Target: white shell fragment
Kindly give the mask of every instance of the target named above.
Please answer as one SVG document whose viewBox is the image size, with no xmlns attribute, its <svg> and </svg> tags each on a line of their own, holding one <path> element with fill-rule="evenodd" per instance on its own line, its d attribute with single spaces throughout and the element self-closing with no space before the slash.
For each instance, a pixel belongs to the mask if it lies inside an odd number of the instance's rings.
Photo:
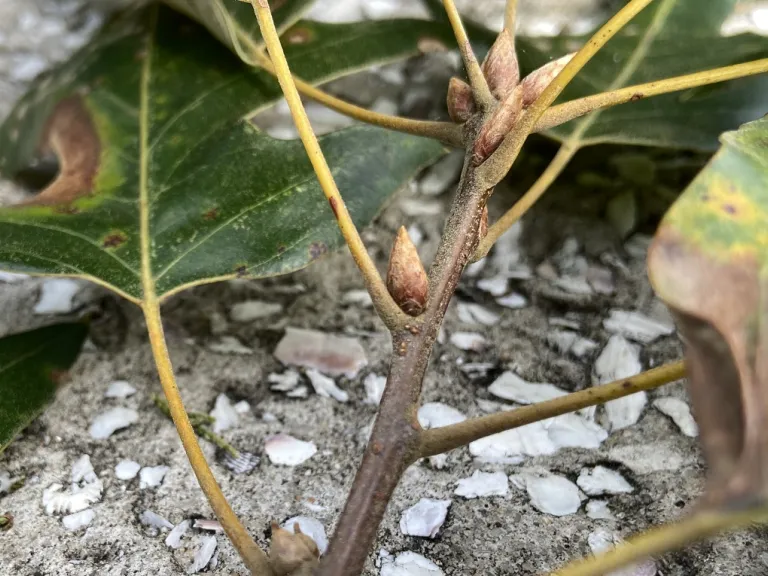
<svg viewBox="0 0 768 576">
<path fill-rule="evenodd" d="M 136 388 L 127 381 L 114 381 L 109 384 L 104 396 L 107 398 L 124 399 L 136 393 Z"/>
<path fill-rule="evenodd" d="M 150 510 L 144 510 L 139 517 L 139 520 L 143 525 L 159 529 L 166 529 L 171 530 L 175 526 L 166 519 Z"/>
<path fill-rule="evenodd" d="M 422 498 L 418 503 L 404 511 L 400 521 L 400 528 L 402 533 L 406 535 L 429 538 L 435 538 L 446 519 L 448 510 L 451 505 L 451 500 L 435 500 Z"/>
<path fill-rule="evenodd" d="M 614 532 L 603 528 L 599 528 L 588 535 L 588 544 L 593 554 L 598 555 L 609 551 L 617 545 L 622 543 L 622 538 Z M 605 576 L 655 576 L 657 573 L 657 567 L 654 559 L 647 559 L 640 562 L 609 573 Z"/>
<path fill-rule="evenodd" d="M 234 305 L 230 311 L 230 318 L 235 322 L 239 322 L 244 323 L 271 316 L 281 312 L 283 308 L 282 304 L 266 302 L 258 300 L 252 300 L 241 302 Z"/>
<path fill-rule="evenodd" d="M 498 323 L 500 319 L 499 315 L 478 304 L 463 302 L 458 302 L 457 307 L 457 311 L 459 319 L 462 323 L 474 326 L 492 326 Z"/>
<path fill-rule="evenodd" d="M 642 369 L 637 348 L 619 334 L 612 336 L 594 364 L 592 380 L 594 385 L 603 384 L 637 375 Z M 607 402 L 604 407 L 613 431 L 629 427 L 638 421 L 647 402 L 647 393 L 639 392 L 628 396 Z"/>
<path fill-rule="evenodd" d="M 93 420 L 89 429 L 90 436 L 95 439 L 105 439 L 110 437 L 115 431 L 126 428 L 139 420 L 139 415 L 137 411 L 131 408 L 119 407 L 115 407 L 99 415 Z"/>
<path fill-rule="evenodd" d="M 218 434 L 227 430 L 237 425 L 239 420 L 239 415 L 232 404 L 229 398 L 224 394 L 219 394 L 216 399 L 215 405 L 209 415 L 214 418 L 213 428 L 213 432 Z"/>
<path fill-rule="evenodd" d="M 171 529 L 165 540 L 165 545 L 175 550 L 181 546 L 181 539 L 187 532 L 189 530 L 190 524 L 189 520 L 184 520 Z"/>
<path fill-rule="evenodd" d="M 568 393 L 551 384 L 543 383 L 530 383 L 524 380 L 512 372 L 508 371 L 498 377 L 489 387 L 488 391 L 495 396 L 506 400 L 510 400 L 522 404 L 531 404 L 553 399 L 567 394 Z"/>
<path fill-rule="evenodd" d="M 395 558 L 388 556 L 382 556 L 381 563 L 380 576 L 443 576 L 443 571 L 436 564 L 424 557 L 413 552 L 407 551 L 400 554 Z"/>
<path fill-rule="evenodd" d="M 372 373 L 367 375 L 363 382 L 366 393 L 365 403 L 368 404 L 378 405 L 380 402 L 386 386 L 387 377 Z"/>
<path fill-rule="evenodd" d="M 300 375 L 297 371 L 289 370 L 281 374 L 271 373 L 268 377 L 268 381 L 271 384 L 270 389 L 276 391 L 286 392 L 294 389 L 298 386 L 300 379 Z"/>
<path fill-rule="evenodd" d="M 308 536 L 314 541 L 322 556 L 327 551 L 328 545 L 328 540 L 325 529 L 322 523 L 315 518 L 303 516 L 297 516 L 288 520 L 282 524 L 282 528 L 294 533 L 294 525 L 298 524 L 302 533 Z"/>
<path fill-rule="evenodd" d="M 219 340 L 208 345 L 208 349 L 215 353 L 235 355 L 253 355 L 253 350 L 244 345 L 234 336 L 222 336 Z"/>
<path fill-rule="evenodd" d="M 349 401 L 349 394 L 338 387 L 333 379 L 328 377 L 313 369 L 307 369 L 306 373 L 317 395 L 327 398 L 332 398 L 337 401 L 344 403 Z"/>
<path fill-rule="evenodd" d="M 201 543 L 194 555 L 192 564 L 187 569 L 187 574 L 193 574 L 202 571 L 211 561 L 217 546 L 217 540 L 215 536 L 204 536 L 200 539 Z"/>
<path fill-rule="evenodd" d="M 498 275 L 493 277 L 479 280 L 477 283 L 478 288 L 494 296 L 502 296 L 508 292 L 508 279 L 504 276 Z"/>
<path fill-rule="evenodd" d="M 424 176 L 419 183 L 419 189 L 421 193 L 430 196 L 436 196 L 445 192 L 451 184 L 457 181 L 462 168 L 464 159 L 462 153 L 454 152 L 449 154 L 429 168 Z M 403 17 L 401 12 L 391 17 Z M 364 2 L 362 6 L 365 6 L 371 2 Z"/>
<path fill-rule="evenodd" d="M 492 496 L 507 496 L 509 489 L 507 476 L 502 472 L 497 472 L 489 473 L 476 470 L 470 477 L 459 480 L 456 488 L 453 494 L 469 499 Z"/>
<path fill-rule="evenodd" d="M 286 333 L 279 343 L 274 353 L 275 357 L 284 364 L 310 368 L 331 376 L 345 375 L 351 378 L 355 377 L 361 368 L 368 363 L 362 346 L 357 339 L 337 336 L 318 331 L 294 328 L 287 328 Z"/>
<path fill-rule="evenodd" d="M 147 467 L 142 468 L 139 473 L 140 482 L 139 489 L 154 488 L 161 485 L 165 476 L 169 470 L 169 466 L 159 465 L 161 466 Z"/>
<path fill-rule="evenodd" d="M 23 281 L 30 278 L 30 275 L 16 273 L 6 272 L 0 271 L 0 282 L 9 283 L 14 283 Z"/>
<path fill-rule="evenodd" d="M 512 293 L 507 295 L 496 299 L 497 304 L 504 307 L 511 309 L 520 309 L 526 307 L 528 303 L 527 299 L 523 296 L 517 293 Z"/>
<path fill-rule="evenodd" d="M 71 474 L 71 486 L 69 492 L 62 492 L 63 486 L 55 482 L 43 491 L 42 502 L 47 515 L 60 514 L 69 514 L 82 511 L 90 507 L 90 505 L 101 500 L 103 489 L 103 484 L 94 471 L 88 455 L 83 455 L 73 463 Z"/>
<path fill-rule="evenodd" d="M 577 484 L 588 496 L 597 496 L 609 494 L 631 493 L 633 488 L 620 473 L 602 466 L 596 466 L 591 471 L 587 469 L 582 470 L 577 480 Z"/>
<path fill-rule="evenodd" d="M 366 290 L 350 290 L 342 295 L 341 302 L 346 305 L 357 305 L 364 308 L 369 308 L 373 306 L 373 302 L 369 292 Z"/>
<path fill-rule="evenodd" d="M 604 500 L 589 500 L 585 507 L 586 513 L 589 518 L 607 520 L 615 520 L 615 517 L 610 510 L 606 501 Z"/>
<path fill-rule="evenodd" d="M 522 479 L 534 508 L 544 513 L 556 516 L 564 516 L 576 513 L 581 506 L 581 498 L 577 486 L 567 479 L 553 474 L 546 475 L 522 474 Z"/>
<path fill-rule="evenodd" d="M 684 435 L 691 437 L 697 437 L 699 432 L 697 424 L 692 416 L 690 408 L 686 402 L 677 398 L 669 397 L 655 399 L 652 405 L 667 416 L 672 419 Z"/>
<path fill-rule="evenodd" d="M 223 533 L 224 531 L 223 527 L 218 520 L 208 519 L 200 518 L 202 519 L 195 519 L 193 524 L 193 528 L 212 532 L 217 533 Z"/>
<path fill-rule="evenodd" d="M 450 343 L 461 350 L 479 352 L 486 348 L 487 342 L 483 336 L 477 333 L 467 332 L 455 332 L 450 337 Z"/>
<path fill-rule="evenodd" d="M 40 297 L 33 310 L 35 314 L 66 314 L 73 311 L 74 306 L 73 299 L 80 290 L 81 284 L 74 280 L 66 278 L 53 278 L 44 280 L 41 286 Z"/>
<path fill-rule="evenodd" d="M 674 333 L 675 329 L 674 325 L 656 320 L 641 313 L 633 311 L 615 310 L 610 310 L 610 317 L 604 320 L 603 325 L 606 330 L 613 333 L 619 334 L 640 343 L 645 344 L 652 342 L 661 336 L 665 336 Z"/>
<path fill-rule="evenodd" d="M 92 522 L 95 517 L 95 512 L 91 508 L 62 517 L 62 524 L 68 531 L 75 531 L 87 527 Z"/>
<path fill-rule="evenodd" d="M 466 416 L 456 409 L 443 403 L 435 402 L 427 403 L 420 407 L 417 413 L 417 417 L 420 425 L 425 429 L 442 427 L 462 422 L 466 420 Z"/>
<path fill-rule="evenodd" d="M 136 477 L 141 467 L 140 463 L 130 460 L 121 460 L 115 467 L 115 476 L 121 480 L 130 480 Z"/>
<path fill-rule="evenodd" d="M 286 434 L 278 434 L 267 439 L 265 443 L 265 451 L 270 461 L 275 465 L 296 466 L 301 464 L 313 456 L 317 451 L 316 445 L 312 442 L 305 442 Z"/>
</svg>

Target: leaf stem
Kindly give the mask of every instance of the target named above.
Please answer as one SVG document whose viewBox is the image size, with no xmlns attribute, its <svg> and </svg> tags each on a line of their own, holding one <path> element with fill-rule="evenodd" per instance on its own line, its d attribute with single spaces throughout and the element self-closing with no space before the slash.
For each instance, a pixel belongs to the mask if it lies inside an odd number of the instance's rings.
<svg viewBox="0 0 768 576">
<path fill-rule="evenodd" d="M 631 0 L 627 4 L 599 29 L 568 63 L 530 107 L 515 128 L 505 138 L 501 145 L 480 167 L 478 174 L 489 188 L 494 186 L 505 177 L 518 155 L 523 144 L 536 125 L 539 119 L 575 76 L 608 41 L 617 33 L 636 15 L 654 0 Z"/>
<path fill-rule="evenodd" d="M 153 354 L 161 384 L 168 403 L 168 407 L 191 466 L 206 497 L 229 538 L 251 572 L 258 576 L 272 576 L 267 557 L 248 533 L 233 511 L 216 480 L 197 441 L 194 430 L 183 404 L 175 379 L 163 331 L 159 305 L 155 297 L 148 297 L 142 305 Z"/>
<path fill-rule="evenodd" d="M 516 30 L 517 18 L 517 0 L 507 0 L 505 5 L 504 22 L 504 28 L 507 29 L 514 39 Z"/>
<path fill-rule="evenodd" d="M 496 101 L 492 95 L 488 84 L 475 55 L 458 11 L 453 0 L 442 0 L 450 23 L 454 32 L 457 42 L 473 92 L 477 104 L 482 110 L 487 110 L 494 106 Z"/>
<path fill-rule="evenodd" d="M 725 530 L 733 530 L 757 522 L 764 522 L 768 520 L 768 511 L 765 507 L 756 509 L 716 510 L 702 510 L 680 521 L 653 529 L 632 538 L 625 543 L 604 554 L 575 561 L 561 570 L 554 572 L 550 576 L 601 576 L 638 561 L 683 547 L 687 544 L 713 536 Z"/>
<path fill-rule="evenodd" d="M 728 66 L 632 86 L 570 101 L 549 108 L 536 124 L 534 131 L 539 132 L 552 128 L 596 110 L 663 94 L 736 79 L 768 72 L 768 58 L 745 63 Z"/>
<path fill-rule="evenodd" d="M 487 436 L 606 402 L 642 391 L 655 388 L 682 378 L 686 374 L 683 360 L 649 370 L 636 376 L 599 386 L 587 388 L 581 391 L 547 401 L 464 421 L 453 425 L 423 431 L 420 452 L 420 457 L 427 457 L 455 449 Z"/>
<path fill-rule="evenodd" d="M 579 148 L 565 143 L 560 148 L 554 158 L 531 187 L 502 217 L 489 228 L 487 234 L 480 242 L 473 257 L 474 262 L 486 256 L 495 242 L 527 212 L 544 193 L 563 170 Z"/>
<path fill-rule="evenodd" d="M 447 145 L 455 147 L 463 147 L 461 126 L 448 122 L 418 120 L 379 113 L 353 104 L 330 94 L 311 84 L 294 76 L 294 82 L 299 92 L 304 95 L 344 115 L 369 124 L 408 134 L 436 139 Z M 258 53 L 257 58 L 259 66 L 276 76 L 276 70 L 270 59 L 262 53 Z"/>
<path fill-rule="evenodd" d="M 388 327 L 402 326 L 408 319 L 391 297 L 373 261 L 368 253 L 342 198 L 311 126 L 286 60 L 267 0 L 250 0 L 253 7 L 278 80 L 285 96 L 295 124 L 323 191 L 337 220 L 340 230 L 363 277 L 377 312 Z"/>
</svg>

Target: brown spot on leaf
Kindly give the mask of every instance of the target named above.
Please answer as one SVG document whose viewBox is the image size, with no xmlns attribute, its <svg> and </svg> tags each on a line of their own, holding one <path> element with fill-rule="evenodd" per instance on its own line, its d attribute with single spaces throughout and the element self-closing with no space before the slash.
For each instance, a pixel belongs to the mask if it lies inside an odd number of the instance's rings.
<svg viewBox="0 0 768 576">
<path fill-rule="evenodd" d="M 127 237 L 124 233 L 120 232 L 114 232 L 105 237 L 101 245 L 105 248 L 116 248 L 126 242 Z"/>
<path fill-rule="evenodd" d="M 55 205 L 68 204 L 81 197 L 88 195 L 92 191 L 93 181 L 99 167 L 100 152 L 101 146 L 89 113 L 81 97 L 75 96 L 63 100 L 55 107 L 44 130 L 40 145 L 42 153 L 54 152 L 59 159 L 60 169 L 58 176 L 51 184 L 37 195 L 22 204 L 27 205 Z"/>
<path fill-rule="evenodd" d="M 70 205 L 63 205 L 54 207 L 54 212 L 58 214 L 73 215 L 80 213 L 80 210 Z"/>
<path fill-rule="evenodd" d="M 328 251 L 328 247 L 325 243 L 321 242 L 312 242 L 309 247 L 309 254 L 311 260 L 315 260 L 325 255 Z"/>
<path fill-rule="evenodd" d="M 207 221 L 211 221 L 216 219 L 218 215 L 218 209 L 216 208 L 211 208 L 210 210 L 206 211 L 203 215 L 203 219 Z"/>
<path fill-rule="evenodd" d="M 311 41 L 313 36 L 312 32 L 308 28 L 302 27 L 296 27 L 287 31 L 283 36 L 285 43 L 293 45 L 305 44 Z"/>
<path fill-rule="evenodd" d="M 736 207 L 731 204 L 725 204 L 724 206 L 723 204 L 723 209 L 727 214 L 732 215 L 736 215 L 737 211 Z"/>
<path fill-rule="evenodd" d="M 634 94 L 633 94 L 630 99 L 632 102 L 640 100 L 640 99 L 644 98 L 644 94 L 639 92 Z"/>
<path fill-rule="evenodd" d="M 245 265 L 240 265 L 235 268 L 235 272 L 238 278 L 244 277 L 247 273 L 247 266 Z"/>
<path fill-rule="evenodd" d="M 287 248 L 285 245 L 279 245 L 277 248 L 278 255 L 279 254 L 281 254 L 285 252 Z"/>
<path fill-rule="evenodd" d="M 64 370 L 55 369 L 50 372 L 50 378 L 55 386 L 59 387 L 66 383 L 69 379 L 69 375 L 68 371 Z"/>
</svg>

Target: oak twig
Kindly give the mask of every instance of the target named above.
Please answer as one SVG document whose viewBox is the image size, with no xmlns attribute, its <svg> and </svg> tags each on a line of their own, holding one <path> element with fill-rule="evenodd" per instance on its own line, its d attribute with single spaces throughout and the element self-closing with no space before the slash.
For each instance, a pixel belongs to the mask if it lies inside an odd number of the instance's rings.
<svg viewBox="0 0 768 576">
<path fill-rule="evenodd" d="M 453 425 L 423 431 L 419 456 L 426 457 L 443 453 L 463 446 L 487 436 L 606 402 L 642 391 L 656 388 L 684 377 L 685 373 L 684 363 L 680 361 L 655 368 L 633 377 L 590 388 L 547 401 L 464 421 Z"/>
<path fill-rule="evenodd" d="M 554 572 L 551 576 L 603 576 L 629 564 L 654 556 L 677 549 L 687 544 L 713 536 L 721 532 L 747 526 L 754 523 L 768 521 L 768 510 L 764 508 L 753 508 L 746 510 L 742 509 L 730 510 L 702 510 L 680 521 L 656 528 L 636 536 L 612 550 L 594 557 L 578 560 L 558 571 Z"/>
<path fill-rule="evenodd" d="M 392 298 L 372 259 L 369 255 L 336 185 L 335 181 L 311 126 L 286 60 L 267 0 L 251 0 L 266 45 L 278 80 L 285 96 L 295 124 L 323 191 L 337 220 L 340 230 L 363 277 L 377 312 L 388 327 L 402 326 L 408 319 Z"/>
<path fill-rule="evenodd" d="M 475 101 L 479 108 L 483 110 L 488 110 L 494 105 L 496 101 L 491 92 L 486 79 L 483 73 L 475 55 L 458 11 L 453 0 L 442 0 L 450 23 L 453 29 L 457 42 L 472 89 Z"/>
<path fill-rule="evenodd" d="M 510 132 L 496 151 L 481 166 L 478 174 L 489 188 L 494 186 L 505 177 L 518 155 L 526 139 L 536 125 L 539 119 L 575 76 L 608 41 L 617 33 L 636 15 L 654 0 L 631 0 L 621 10 L 602 26 L 574 56 L 530 107 L 512 132 Z"/>
</svg>

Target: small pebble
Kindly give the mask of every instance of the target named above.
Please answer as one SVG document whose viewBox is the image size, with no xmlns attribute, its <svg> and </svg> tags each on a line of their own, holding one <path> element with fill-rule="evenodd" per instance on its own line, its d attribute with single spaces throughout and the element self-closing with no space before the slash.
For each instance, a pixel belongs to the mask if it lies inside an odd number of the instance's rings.
<svg viewBox="0 0 768 576">
<path fill-rule="evenodd" d="M 346 403 L 349 399 L 349 394 L 338 387 L 333 379 L 313 369 L 307 369 L 306 374 L 310 381 L 317 395 L 326 398 L 332 398 L 339 402 Z"/>
<path fill-rule="evenodd" d="M 585 468 L 581 472 L 576 482 L 579 487 L 589 496 L 599 496 L 607 494 L 612 494 L 631 493 L 634 489 L 619 472 L 610 469 L 602 466 L 597 466 L 590 470 Z"/>
<path fill-rule="evenodd" d="M 387 377 L 372 373 L 367 375 L 363 382 L 366 393 L 366 397 L 364 401 L 366 404 L 379 405 L 385 389 L 387 380 Z"/>
<path fill-rule="evenodd" d="M 249 301 L 241 302 L 234 305 L 230 311 L 230 317 L 233 321 L 242 323 L 251 322 L 255 320 L 272 316 L 281 312 L 283 308 L 282 304 L 266 302 L 258 300 L 251 300 Z"/>
<path fill-rule="evenodd" d="M 581 499 L 577 486 L 564 477 L 553 475 L 540 476 L 526 474 L 524 478 L 525 486 L 534 508 L 544 513 L 556 516 L 564 516 L 576 513 L 581 506 Z"/>
<path fill-rule="evenodd" d="M 443 571 L 435 564 L 423 556 L 413 552 L 407 551 L 397 555 L 394 559 L 389 555 L 381 557 L 381 563 L 380 576 L 443 576 Z"/>
<path fill-rule="evenodd" d="M 613 381 L 631 377 L 640 373 L 642 369 L 637 348 L 620 335 L 616 334 L 609 339 L 607 344 L 595 362 L 592 377 L 593 385 L 605 384 Z M 643 391 L 605 403 L 605 411 L 611 424 L 611 430 L 618 430 L 626 428 L 636 423 L 639 419 L 647 402 L 647 394 Z"/>
<path fill-rule="evenodd" d="M 299 440 L 287 434 L 278 434 L 267 439 L 265 443 L 265 451 L 270 461 L 275 465 L 296 466 L 301 464 L 310 458 L 317 452 L 317 448 L 313 442 L 307 442 Z"/>
<path fill-rule="evenodd" d="M 115 467 L 115 475 L 118 479 L 127 481 L 136 477 L 141 467 L 139 463 L 131 460 L 121 460 Z"/>
<path fill-rule="evenodd" d="M 67 515 L 62 518 L 62 524 L 67 530 L 74 531 L 87 527 L 92 522 L 95 517 L 95 512 L 91 509 L 87 509 L 71 514 Z"/>
<path fill-rule="evenodd" d="M 237 355 L 253 355 L 253 350 L 244 345 L 234 336 L 221 336 L 218 342 L 214 342 L 208 345 L 208 349 L 215 353 Z"/>
<path fill-rule="evenodd" d="M 423 404 L 417 412 L 417 416 L 419 423 L 424 429 L 437 428 L 459 423 L 466 420 L 466 416 L 456 409 L 443 403 L 435 402 Z"/>
<path fill-rule="evenodd" d="M 567 395 L 567 392 L 547 383 L 530 383 L 524 380 L 512 372 L 508 371 L 500 375 L 489 387 L 488 391 L 495 396 L 506 400 L 510 400 L 522 404 L 531 404 L 545 401 Z"/>
<path fill-rule="evenodd" d="M 165 540 L 165 544 L 172 549 L 178 549 L 181 545 L 181 539 L 187 532 L 190 526 L 189 520 L 184 520 L 171 529 Z"/>
<path fill-rule="evenodd" d="M 363 347 L 358 339 L 337 336 L 319 331 L 294 328 L 287 328 L 286 333 L 279 343 L 274 353 L 275 357 L 284 364 L 309 368 L 330 376 L 339 376 L 344 375 L 350 378 L 354 378 L 362 367 L 368 363 Z"/>
<path fill-rule="evenodd" d="M 672 419 L 684 435 L 691 437 L 697 437 L 699 433 L 697 424 L 692 416 L 690 408 L 687 403 L 682 400 L 671 397 L 658 398 L 653 402 L 653 406 L 667 416 Z"/>
<path fill-rule="evenodd" d="M 481 352 L 487 345 L 487 340 L 481 335 L 477 333 L 467 332 L 455 332 L 450 337 L 450 343 L 461 350 L 468 351 Z"/>
<path fill-rule="evenodd" d="M 504 307 L 511 309 L 518 309 L 525 308 L 528 304 L 527 299 L 523 296 L 517 293 L 512 293 L 507 295 L 496 299 L 497 304 Z"/>
<path fill-rule="evenodd" d="M 491 278 L 482 279 L 477 282 L 477 287 L 482 290 L 494 296 L 503 296 L 508 291 L 508 279 L 504 276 L 499 275 Z"/>
<path fill-rule="evenodd" d="M 192 574 L 200 572 L 207 567 L 213 556 L 217 546 L 217 541 L 215 536 L 203 536 L 200 540 L 200 544 L 194 555 L 192 563 L 187 569 L 187 573 Z"/>
<path fill-rule="evenodd" d="M 75 280 L 66 278 L 50 278 L 44 280 L 41 286 L 39 299 L 34 307 L 33 312 L 40 315 L 47 314 L 66 314 L 72 312 L 74 308 L 74 299 L 81 288 L 81 283 Z"/>
<path fill-rule="evenodd" d="M 470 477 L 459 480 L 456 488 L 453 494 L 469 499 L 492 496 L 507 496 L 509 489 L 507 476 L 502 472 L 497 472 L 489 473 L 476 470 Z"/>
<path fill-rule="evenodd" d="M 400 528 L 402 533 L 406 535 L 429 538 L 435 538 L 446 519 L 449 508 L 452 502 L 449 500 L 435 500 L 422 498 L 418 503 L 404 511 L 400 521 Z"/>
<path fill-rule="evenodd" d="M 219 394 L 216 399 L 215 405 L 209 415 L 214 418 L 213 429 L 214 433 L 219 434 L 237 425 L 239 421 L 239 415 L 232 404 L 229 398 L 224 394 Z"/>
<path fill-rule="evenodd" d="M 125 399 L 137 392 L 136 388 L 127 381 L 115 381 L 110 383 L 104 395 L 107 398 Z"/>
<path fill-rule="evenodd" d="M 165 476 L 169 470 L 168 466 L 161 465 L 159 466 L 141 468 L 139 474 L 140 482 L 139 489 L 154 488 L 161 485 Z"/>
<path fill-rule="evenodd" d="M 660 337 L 672 334 L 675 330 L 675 325 L 664 322 L 661 322 L 638 312 L 632 311 L 627 311 L 614 309 L 610 311 L 610 316 L 603 323 L 604 328 L 609 332 L 618 334 L 643 344 L 648 344 Z"/>
<path fill-rule="evenodd" d="M 608 503 L 604 500 L 591 500 L 587 502 L 585 509 L 588 517 L 593 519 L 612 520 L 616 519 L 608 507 Z"/>
<path fill-rule="evenodd" d="M 144 525 L 160 529 L 166 529 L 170 530 L 174 528 L 173 524 L 161 516 L 150 510 L 144 510 L 139 517 L 139 521 Z"/>
<path fill-rule="evenodd" d="M 492 326 L 498 323 L 500 319 L 499 315 L 478 304 L 463 302 L 457 303 L 457 311 L 459 319 L 462 323 L 474 326 Z"/>
<path fill-rule="evenodd" d="M 116 431 L 126 428 L 138 421 L 139 415 L 137 411 L 131 408 L 119 407 L 115 407 L 99 415 L 93 420 L 89 429 L 90 436 L 95 439 L 107 439 Z"/>
</svg>

